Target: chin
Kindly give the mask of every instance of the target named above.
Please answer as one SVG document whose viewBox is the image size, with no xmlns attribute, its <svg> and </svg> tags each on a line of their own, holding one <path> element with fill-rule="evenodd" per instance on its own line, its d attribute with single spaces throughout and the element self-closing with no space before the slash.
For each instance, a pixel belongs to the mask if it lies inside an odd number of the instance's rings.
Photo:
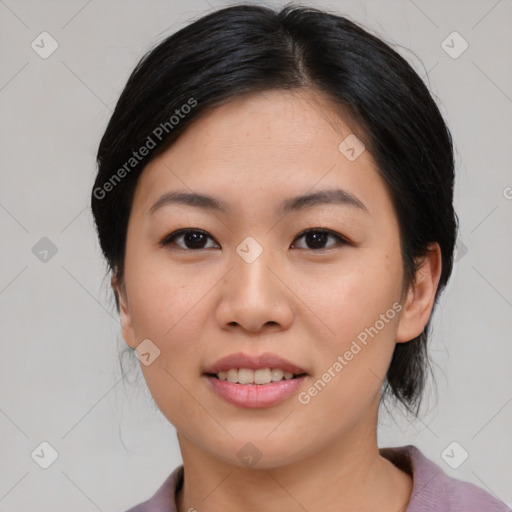
<svg viewBox="0 0 512 512">
<path fill-rule="evenodd" d="M 224 452 L 220 453 L 218 451 L 219 445 L 215 445 L 211 451 L 212 455 L 228 464 L 243 468 L 258 470 L 266 470 L 278 468 L 295 463 L 309 456 L 308 451 L 303 444 L 303 440 L 289 440 L 289 442 L 283 442 L 283 438 L 270 441 L 265 434 L 261 434 L 253 436 L 247 434 L 242 440 L 232 439 Z M 316 452 L 315 448 L 311 447 L 311 455 Z"/>
</svg>

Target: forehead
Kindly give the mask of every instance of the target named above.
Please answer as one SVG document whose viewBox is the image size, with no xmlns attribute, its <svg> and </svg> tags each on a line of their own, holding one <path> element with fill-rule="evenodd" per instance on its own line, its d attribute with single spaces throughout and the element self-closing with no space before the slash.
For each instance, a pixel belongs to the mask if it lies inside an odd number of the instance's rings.
<svg viewBox="0 0 512 512">
<path fill-rule="evenodd" d="M 342 119 L 326 99 L 311 91 L 268 91 L 236 97 L 197 119 L 173 145 L 147 165 L 139 181 L 137 194 L 147 210 L 161 194 L 170 190 L 188 190 L 231 199 L 239 202 L 243 199 L 248 201 L 282 202 L 283 198 L 304 194 L 319 189 L 340 187 L 361 198 L 387 193 L 373 158 L 353 131 L 348 119 Z M 361 153 L 354 159 L 348 158 L 343 143 L 346 139 L 355 143 Z"/>
<path fill-rule="evenodd" d="M 298 153 L 312 146 L 326 150 L 336 148 L 340 141 L 353 132 L 353 124 L 346 116 L 340 117 L 335 111 L 341 111 L 340 105 L 335 108 L 334 104 L 318 93 L 308 89 L 289 91 L 274 90 L 246 94 L 235 97 L 203 116 L 195 124 L 195 128 L 182 136 L 181 141 L 189 145 L 200 144 L 203 150 L 213 149 L 226 151 L 243 149 L 248 150 L 256 145 L 267 147 L 267 155 L 278 145 L 280 153 L 289 148 L 289 152 Z M 265 157 L 260 148 L 260 156 Z"/>
</svg>

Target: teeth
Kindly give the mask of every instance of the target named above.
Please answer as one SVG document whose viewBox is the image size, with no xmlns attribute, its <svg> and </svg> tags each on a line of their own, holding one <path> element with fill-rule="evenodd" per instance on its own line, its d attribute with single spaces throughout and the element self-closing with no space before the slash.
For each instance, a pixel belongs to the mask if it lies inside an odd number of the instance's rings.
<svg viewBox="0 0 512 512">
<path fill-rule="evenodd" d="M 238 370 L 234 369 L 231 369 L 226 372 L 226 380 L 230 382 L 234 382 L 234 383 L 238 382 Z"/>
<path fill-rule="evenodd" d="M 284 374 L 283 370 L 275 368 L 271 370 L 271 373 L 272 381 L 279 381 L 283 379 Z"/>
<path fill-rule="evenodd" d="M 267 368 L 254 370 L 245 368 L 241 368 L 239 369 L 230 369 L 226 371 L 222 371 L 217 374 L 217 377 L 221 380 L 226 380 L 229 382 L 243 384 L 266 384 L 273 382 L 281 381 L 282 379 L 289 380 L 293 378 L 293 373 L 277 368 Z"/>
<path fill-rule="evenodd" d="M 250 384 L 254 382 L 255 372 L 254 370 L 248 369 L 239 369 L 238 372 L 238 382 L 241 384 Z"/>
</svg>

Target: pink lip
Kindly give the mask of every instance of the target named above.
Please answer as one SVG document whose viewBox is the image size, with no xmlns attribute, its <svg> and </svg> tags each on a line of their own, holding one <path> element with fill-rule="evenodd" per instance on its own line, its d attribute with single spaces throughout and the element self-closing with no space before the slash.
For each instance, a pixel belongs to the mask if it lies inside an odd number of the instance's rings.
<svg viewBox="0 0 512 512">
<path fill-rule="evenodd" d="M 288 371 L 296 375 L 307 373 L 304 369 L 274 354 L 268 353 L 259 354 L 254 356 L 239 352 L 227 356 L 220 359 L 210 366 L 205 369 L 204 373 L 209 374 L 216 374 L 222 371 L 226 371 L 232 368 L 246 368 L 255 370 L 263 368 L 278 368 L 284 371 Z"/>
<path fill-rule="evenodd" d="M 307 376 L 297 377 L 292 379 L 279 381 L 266 384 L 243 384 L 233 383 L 219 379 L 210 375 L 206 375 L 207 380 L 216 392 L 227 401 L 240 407 L 251 408 L 258 408 L 274 406 L 282 402 L 295 392 L 303 383 Z M 276 367 L 281 367 L 277 364 Z"/>
</svg>

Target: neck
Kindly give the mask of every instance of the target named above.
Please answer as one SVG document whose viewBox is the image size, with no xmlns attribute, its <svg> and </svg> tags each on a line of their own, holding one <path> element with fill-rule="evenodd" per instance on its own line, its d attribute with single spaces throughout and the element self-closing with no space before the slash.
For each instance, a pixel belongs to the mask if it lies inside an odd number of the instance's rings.
<svg viewBox="0 0 512 512">
<path fill-rule="evenodd" d="M 379 454 L 376 435 L 376 427 L 363 430 L 359 424 L 352 432 L 317 451 L 289 464 L 262 469 L 241 467 L 221 460 L 202 450 L 178 433 L 185 471 L 184 484 L 177 497 L 178 512 L 186 512 L 190 510 L 217 512 L 233 509 L 255 512 L 263 508 L 270 512 L 285 510 L 301 510 L 329 512 L 348 512 L 368 510 L 375 512 L 392 510 L 396 512 L 405 511 L 412 492 L 412 478 Z"/>
</svg>

